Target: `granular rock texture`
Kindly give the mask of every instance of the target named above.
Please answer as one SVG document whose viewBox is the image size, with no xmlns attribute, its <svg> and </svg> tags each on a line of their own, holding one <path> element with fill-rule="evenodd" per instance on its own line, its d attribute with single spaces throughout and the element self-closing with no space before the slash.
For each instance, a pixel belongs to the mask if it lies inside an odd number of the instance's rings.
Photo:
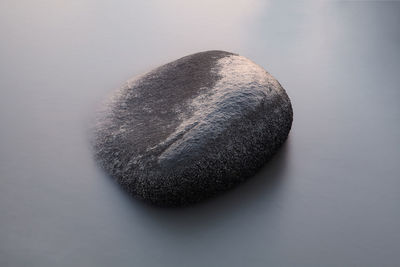
<svg viewBox="0 0 400 267">
<path fill-rule="evenodd" d="M 232 187 L 254 174 L 276 151 L 286 139 L 291 127 L 293 114 L 290 101 L 285 91 L 277 81 L 262 68 L 251 61 L 239 55 L 222 51 L 208 51 L 187 56 L 157 68 L 128 82 L 112 96 L 99 115 L 94 128 L 93 146 L 96 157 L 104 169 L 122 185 L 131 194 L 160 206 L 180 206 L 196 202 Z"/>
</svg>

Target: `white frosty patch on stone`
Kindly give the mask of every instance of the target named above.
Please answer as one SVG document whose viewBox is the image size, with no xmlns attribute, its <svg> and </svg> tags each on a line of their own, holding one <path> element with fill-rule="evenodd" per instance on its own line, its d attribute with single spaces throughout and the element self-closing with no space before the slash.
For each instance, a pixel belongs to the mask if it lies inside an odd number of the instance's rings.
<svg viewBox="0 0 400 267">
<path fill-rule="evenodd" d="M 156 147 L 162 146 L 167 147 L 159 157 L 159 163 L 178 154 L 182 154 L 191 150 L 203 141 L 217 138 L 229 125 L 233 118 L 238 117 L 247 111 L 254 110 L 267 96 L 270 97 L 280 92 L 271 89 L 274 88 L 281 88 L 279 84 L 268 75 L 265 70 L 251 61 L 241 56 L 235 55 L 231 55 L 218 60 L 216 67 L 211 70 L 217 72 L 220 77 L 215 86 L 202 92 L 188 103 L 190 113 L 181 115 L 182 122 L 170 136 L 162 143 Z M 207 136 L 203 135 L 207 132 Z"/>
</svg>

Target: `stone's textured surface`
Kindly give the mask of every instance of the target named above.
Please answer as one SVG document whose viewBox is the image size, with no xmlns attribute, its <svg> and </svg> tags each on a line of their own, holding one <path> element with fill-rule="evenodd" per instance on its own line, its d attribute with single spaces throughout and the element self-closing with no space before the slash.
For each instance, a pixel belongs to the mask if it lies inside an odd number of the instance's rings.
<svg viewBox="0 0 400 267">
<path fill-rule="evenodd" d="M 262 68 L 244 57 L 224 51 L 208 51 L 187 56 L 162 66 L 129 82 L 114 94 L 98 118 L 94 131 L 94 151 L 103 168 L 123 186 L 130 193 L 157 205 L 166 206 L 178 206 L 196 202 L 232 187 L 255 173 L 279 147 L 286 139 L 291 127 L 292 119 L 292 107 L 287 94 L 278 82 Z"/>
</svg>

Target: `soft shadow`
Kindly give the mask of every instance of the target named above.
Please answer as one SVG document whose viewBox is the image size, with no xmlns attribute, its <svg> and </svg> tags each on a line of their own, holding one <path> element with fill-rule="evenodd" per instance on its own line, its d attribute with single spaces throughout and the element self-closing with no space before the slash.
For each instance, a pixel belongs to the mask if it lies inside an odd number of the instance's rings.
<svg viewBox="0 0 400 267">
<path fill-rule="evenodd" d="M 199 231 L 222 224 L 228 220 L 239 220 L 245 216 L 250 216 L 262 212 L 264 217 L 269 215 L 267 209 L 281 197 L 285 183 L 288 178 L 288 170 L 290 154 L 290 137 L 281 148 L 267 164 L 252 178 L 233 189 L 216 197 L 189 207 L 179 208 L 163 208 L 152 206 L 132 198 L 124 194 L 132 204 L 136 218 L 140 220 L 144 220 L 144 223 L 153 229 L 161 229 L 175 235 L 182 235 L 189 234 L 193 231 Z"/>
</svg>

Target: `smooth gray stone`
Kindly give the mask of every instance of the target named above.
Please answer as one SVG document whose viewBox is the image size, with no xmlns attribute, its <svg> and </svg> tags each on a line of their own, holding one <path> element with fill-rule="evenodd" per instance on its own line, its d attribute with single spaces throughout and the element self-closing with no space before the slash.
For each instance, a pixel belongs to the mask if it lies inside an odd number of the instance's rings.
<svg viewBox="0 0 400 267">
<path fill-rule="evenodd" d="M 222 51 L 207 51 L 187 56 L 157 68 L 128 82 L 114 94 L 98 117 L 94 130 L 94 151 L 97 159 L 105 170 L 121 184 L 129 193 L 157 205 L 164 206 L 180 206 L 196 202 L 232 187 L 253 175 L 276 151 L 286 139 L 291 127 L 293 114 L 290 101 L 285 91 L 273 77 L 262 68 L 251 61 L 239 55 Z"/>
</svg>

